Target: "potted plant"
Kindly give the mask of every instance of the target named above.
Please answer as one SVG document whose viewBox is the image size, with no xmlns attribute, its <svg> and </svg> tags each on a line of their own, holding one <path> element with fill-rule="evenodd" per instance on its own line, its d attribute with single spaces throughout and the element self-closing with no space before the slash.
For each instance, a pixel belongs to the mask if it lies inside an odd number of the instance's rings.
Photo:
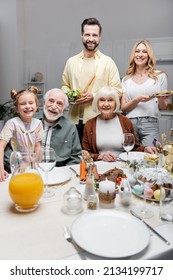
<svg viewBox="0 0 173 280">
<path fill-rule="evenodd" d="M 12 101 L 6 101 L 5 103 L 1 104 L 0 105 L 0 130 L 1 130 L 3 126 L 5 121 L 15 116 L 15 112 L 12 105 Z"/>
</svg>

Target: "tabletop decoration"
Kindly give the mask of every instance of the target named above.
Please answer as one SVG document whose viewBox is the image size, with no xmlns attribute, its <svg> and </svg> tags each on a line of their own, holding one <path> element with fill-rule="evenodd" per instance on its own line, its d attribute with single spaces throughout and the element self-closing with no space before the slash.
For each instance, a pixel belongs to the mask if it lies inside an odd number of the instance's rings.
<svg viewBox="0 0 173 280">
<path fill-rule="evenodd" d="M 160 167 L 164 167 L 170 174 L 173 180 L 173 138 L 173 131 L 171 128 L 169 135 L 169 139 L 167 139 L 167 137 L 165 133 L 164 132 L 161 136 L 161 143 L 155 139 L 154 138 L 153 144 L 156 148 L 158 153 L 159 153 L 159 161 L 158 166 Z"/>
<path fill-rule="evenodd" d="M 65 214 L 74 215 L 79 213 L 83 211 L 82 202 L 82 196 L 80 192 L 74 187 L 70 187 L 70 189 L 66 192 L 65 193 L 63 199 L 63 203 L 62 210 Z"/>
<path fill-rule="evenodd" d="M 120 200 L 122 204 L 122 205 L 127 206 L 129 206 L 131 201 L 131 188 L 127 178 L 123 178 L 121 181 L 121 183 L 119 187 L 119 193 L 118 191 L 120 199 Z"/>
<path fill-rule="evenodd" d="M 111 181 L 107 180 L 107 177 L 106 180 L 99 183 L 99 202 L 101 207 L 106 208 L 113 208 L 114 206 L 114 201 L 116 196 L 115 189 L 115 183 Z"/>
<path fill-rule="evenodd" d="M 137 179 L 144 183 L 147 189 L 147 198 L 153 199 L 151 198 L 153 198 L 157 201 L 161 200 L 160 199 L 160 187 L 162 186 L 166 188 L 173 189 L 173 181 L 169 173 L 166 169 L 162 168 L 145 168 L 142 172 L 138 171 L 135 175 Z M 141 193 L 139 188 L 136 184 L 133 188 L 136 194 L 140 194 L 142 195 L 143 194 L 143 190 L 141 188 Z"/>
</svg>

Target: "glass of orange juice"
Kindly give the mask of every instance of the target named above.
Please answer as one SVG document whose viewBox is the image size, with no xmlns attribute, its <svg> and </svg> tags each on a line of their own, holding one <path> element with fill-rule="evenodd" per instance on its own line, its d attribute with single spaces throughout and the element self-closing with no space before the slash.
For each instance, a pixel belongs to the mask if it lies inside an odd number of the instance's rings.
<svg viewBox="0 0 173 280">
<path fill-rule="evenodd" d="M 15 166 L 11 179 L 9 183 L 9 193 L 11 198 L 15 204 L 15 207 L 17 211 L 22 212 L 30 212 L 34 210 L 38 207 L 38 202 L 40 198 L 42 195 L 44 188 L 44 184 L 42 179 L 37 169 L 37 158 L 36 154 L 32 153 L 33 154 L 27 153 L 20 153 L 20 158 L 18 153 L 17 157 L 18 155 L 18 160 L 16 160 L 15 165 Z"/>
</svg>

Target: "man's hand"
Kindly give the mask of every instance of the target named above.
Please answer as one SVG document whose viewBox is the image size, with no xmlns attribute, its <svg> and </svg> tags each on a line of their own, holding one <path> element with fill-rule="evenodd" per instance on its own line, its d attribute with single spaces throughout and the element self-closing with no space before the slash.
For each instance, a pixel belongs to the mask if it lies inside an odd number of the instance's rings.
<svg viewBox="0 0 173 280">
<path fill-rule="evenodd" d="M 93 97 L 92 93 L 86 92 L 84 93 L 83 93 L 81 98 L 77 99 L 75 103 L 78 104 L 80 104 L 91 103 L 93 99 Z"/>
</svg>

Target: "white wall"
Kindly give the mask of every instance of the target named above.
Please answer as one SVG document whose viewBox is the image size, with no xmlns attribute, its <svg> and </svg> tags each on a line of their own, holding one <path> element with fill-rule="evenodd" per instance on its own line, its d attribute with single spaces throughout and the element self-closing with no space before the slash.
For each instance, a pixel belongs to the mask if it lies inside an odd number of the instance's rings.
<svg viewBox="0 0 173 280">
<path fill-rule="evenodd" d="M 80 26 L 84 18 L 95 16 L 99 19 L 103 28 L 102 42 L 99 48 L 109 55 L 111 55 L 113 45 L 116 40 L 121 40 L 145 38 L 173 37 L 173 19 L 172 15 L 173 9 L 173 0 L 129 0 L 94 0 L 64 0 L 60 2 L 60 0 L 0 0 L 0 74 L 0 90 L 1 100 L 7 99 L 8 93 L 11 87 L 21 89 L 24 85 L 24 81 L 29 80 L 34 72 L 39 71 L 44 73 L 46 85 L 46 90 L 56 86 L 61 87 L 61 76 L 67 58 L 81 49 Z"/>
</svg>

